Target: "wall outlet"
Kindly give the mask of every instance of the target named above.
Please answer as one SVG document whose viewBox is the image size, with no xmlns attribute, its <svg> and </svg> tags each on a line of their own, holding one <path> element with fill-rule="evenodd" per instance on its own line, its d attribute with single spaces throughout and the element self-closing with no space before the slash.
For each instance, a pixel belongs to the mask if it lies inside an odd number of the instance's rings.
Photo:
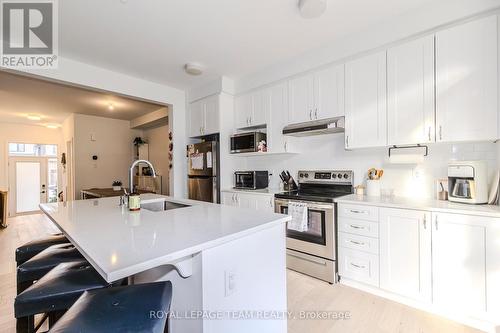
<svg viewBox="0 0 500 333">
<path fill-rule="evenodd" d="M 237 277 L 235 272 L 233 271 L 225 271 L 225 297 L 227 297 L 235 293 L 236 291 L 237 284 L 236 283 Z"/>
</svg>

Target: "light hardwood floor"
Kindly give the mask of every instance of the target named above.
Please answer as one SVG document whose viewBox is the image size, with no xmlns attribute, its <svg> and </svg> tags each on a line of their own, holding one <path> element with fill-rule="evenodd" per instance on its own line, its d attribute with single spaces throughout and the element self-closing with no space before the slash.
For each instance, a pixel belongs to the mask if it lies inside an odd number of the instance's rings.
<svg viewBox="0 0 500 333">
<path fill-rule="evenodd" d="M 427 313 L 342 285 L 333 286 L 312 278 L 289 270 L 288 275 L 288 309 L 298 318 L 289 320 L 288 333 L 395 333 L 481 333 L 479 331 Z M 14 251 L 16 247 L 28 241 L 58 231 L 44 215 L 28 215 L 9 219 L 9 227 L 0 231 L 0 332 L 15 332 L 15 321 L 13 313 L 13 302 L 16 292 Z M 305 312 L 326 311 L 331 314 L 335 311 L 349 311 L 351 318 L 344 320 L 308 320 L 300 319 L 300 314 Z"/>
</svg>

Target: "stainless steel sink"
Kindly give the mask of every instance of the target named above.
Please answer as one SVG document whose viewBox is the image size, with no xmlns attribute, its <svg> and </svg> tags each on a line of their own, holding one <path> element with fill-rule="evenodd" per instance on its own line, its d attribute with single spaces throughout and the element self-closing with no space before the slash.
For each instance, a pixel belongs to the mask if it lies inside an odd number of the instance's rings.
<svg viewBox="0 0 500 333">
<path fill-rule="evenodd" d="M 164 211 L 181 208 L 190 207 L 190 205 L 183 204 L 164 200 L 160 201 L 158 201 L 147 203 L 142 203 L 140 208 L 155 212 Z"/>
</svg>

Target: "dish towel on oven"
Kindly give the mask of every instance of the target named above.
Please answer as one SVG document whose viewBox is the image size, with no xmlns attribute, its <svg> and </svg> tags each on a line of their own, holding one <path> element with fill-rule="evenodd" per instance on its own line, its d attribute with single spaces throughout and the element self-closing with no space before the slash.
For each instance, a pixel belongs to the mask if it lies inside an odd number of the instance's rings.
<svg viewBox="0 0 500 333">
<path fill-rule="evenodd" d="M 306 203 L 289 202 L 288 207 L 288 215 L 292 215 L 292 220 L 288 222 L 287 228 L 291 230 L 299 231 L 300 232 L 304 232 L 308 230 L 308 211 Z"/>
</svg>

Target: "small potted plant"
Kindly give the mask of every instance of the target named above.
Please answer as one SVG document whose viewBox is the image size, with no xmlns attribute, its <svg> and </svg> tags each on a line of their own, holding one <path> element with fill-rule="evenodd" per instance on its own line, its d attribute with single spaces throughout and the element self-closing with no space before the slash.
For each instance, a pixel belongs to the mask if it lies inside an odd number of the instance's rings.
<svg viewBox="0 0 500 333">
<path fill-rule="evenodd" d="M 118 180 L 114 180 L 116 181 L 113 181 L 112 186 L 113 190 L 116 191 L 120 191 L 122 188 L 122 182 Z"/>
</svg>

